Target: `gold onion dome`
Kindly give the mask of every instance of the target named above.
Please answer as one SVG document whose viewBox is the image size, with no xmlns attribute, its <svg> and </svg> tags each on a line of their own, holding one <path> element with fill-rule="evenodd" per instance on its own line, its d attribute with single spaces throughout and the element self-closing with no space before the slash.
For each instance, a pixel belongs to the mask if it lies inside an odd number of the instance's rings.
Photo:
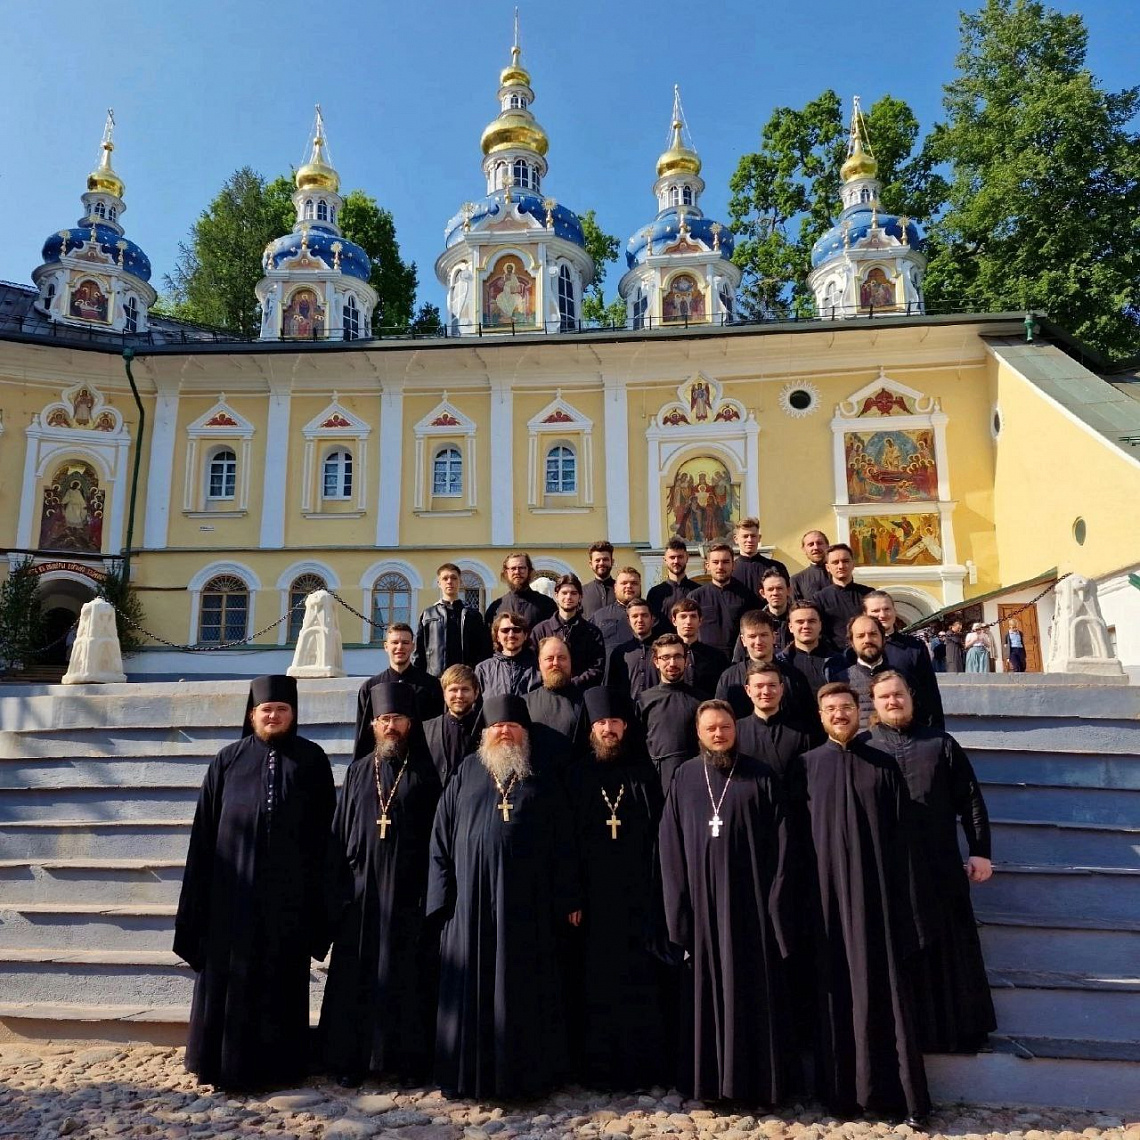
<svg viewBox="0 0 1140 1140">
<path fill-rule="evenodd" d="M 512 62 L 500 73 L 500 87 L 517 86 L 530 86 L 531 78 L 528 72 L 519 63 L 521 49 L 517 43 L 512 48 Z"/>
<path fill-rule="evenodd" d="M 101 158 L 99 164 L 87 177 L 87 191 L 107 193 L 119 198 L 123 197 L 125 184 L 111 166 L 111 153 L 115 147 L 112 140 L 114 122 L 113 113 L 109 111 L 103 137 Z"/>
<path fill-rule="evenodd" d="M 296 171 L 295 182 L 298 190 L 323 190 L 334 194 L 338 192 L 340 183 L 338 173 L 333 167 L 325 149 L 323 118 L 319 104 L 317 108 L 316 125 L 309 160 Z"/>
<path fill-rule="evenodd" d="M 874 178 L 877 174 L 877 160 L 864 149 L 861 138 L 856 136 L 853 142 L 850 154 L 841 167 L 841 176 L 844 182 L 849 182 L 859 178 Z"/>
<path fill-rule="evenodd" d="M 547 134 L 530 112 L 521 108 L 507 107 L 485 129 L 481 138 L 482 154 L 486 156 L 506 150 L 519 149 L 530 150 L 544 157 L 548 151 L 549 141 Z M 500 74 L 500 89 L 515 87 L 530 88 L 530 75 L 519 63 L 520 49 L 517 43 L 512 47 L 512 62 Z"/>
<path fill-rule="evenodd" d="M 656 168 L 658 179 L 673 174 L 681 174 L 699 176 L 701 169 L 701 161 L 695 150 L 684 142 L 683 133 L 685 126 L 684 114 L 681 105 L 679 87 L 675 85 L 670 139 L 668 147 L 659 157 Z"/>
</svg>

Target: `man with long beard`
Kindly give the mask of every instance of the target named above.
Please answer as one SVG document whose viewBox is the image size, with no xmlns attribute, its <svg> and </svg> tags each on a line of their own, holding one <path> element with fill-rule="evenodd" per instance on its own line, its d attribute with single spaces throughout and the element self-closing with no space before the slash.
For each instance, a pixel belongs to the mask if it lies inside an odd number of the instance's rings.
<svg viewBox="0 0 1140 1140">
<path fill-rule="evenodd" d="M 242 739 L 223 748 L 209 765 L 195 812 L 175 924 L 174 950 L 196 973 L 185 1064 L 202 1082 L 236 1090 L 294 1083 L 305 1076 L 309 1014 L 309 958 L 323 958 L 329 944 L 320 883 L 336 792 L 328 757 L 318 745 L 297 735 L 297 683 L 291 676 L 257 677 L 251 684 Z"/>
<path fill-rule="evenodd" d="M 435 1078 L 447 1094 L 487 1099 L 521 1099 L 545 1094 L 565 1073 L 565 1052 L 557 942 L 558 930 L 581 921 L 570 812 L 564 791 L 551 768 L 531 765 L 530 716 L 522 698 L 499 694 L 484 701 L 485 728 L 478 751 L 463 762 L 439 801 L 431 842 L 426 913 L 442 922 Z"/>
<path fill-rule="evenodd" d="M 567 1003 L 580 1043 L 580 1078 L 591 1087 L 635 1089 L 670 1083 L 673 1070 L 667 1059 L 672 1051 L 662 1014 L 673 981 L 653 952 L 662 950 L 661 900 L 656 863 L 656 843 L 663 798 L 657 773 L 648 760 L 632 719 L 628 697 L 597 687 L 584 695 L 589 735 L 586 756 L 567 773 L 582 872 L 583 920 L 574 975 L 586 983 L 575 987 L 575 1001 Z"/>
<path fill-rule="evenodd" d="M 889 670 L 872 678 L 871 693 L 878 723 L 871 729 L 871 743 L 893 758 L 904 779 L 909 799 L 908 821 L 931 883 L 928 902 L 933 936 L 928 947 L 914 959 L 915 989 L 923 1050 L 929 1052 L 976 1052 L 997 1023 L 970 897 L 971 884 L 984 884 L 992 875 L 990 832 L 987 808 L 969 758 L 952 736 L 940 730 L 920 727 L 915 717 L 915 702 L 903 675 Z M 969 853 L 964 865 L 956 839 L 959 820 Z"/>
<path fill-rule="evenodd" d="M 926 939 L 910 900 L 919 894 L 914 877 L 915 860 L 902 818 L 905 791 L 895 763 L 860 736 L 857 693 L 844 683 L 827 683 L 817 693 L 821 719 L 829 740 L 803 756 L 803 784 L 791 793 L 806 814 L 808 838 L 809 905 L 818 1000 L 816 1074 L 819 1097 L 832 1114 L 852 1119 L 869 1110 L 919 1126 L 931 1110 L 907 961 Z"/>
<path fill-rule="evenodd" d="M 326 890 L 333 933 L 333 948 L 320 1022 L 328 1067 L 344 1087 L 357 1087 L 369 1072 L 386 1073 L 402 1080 L 425 1079 L 430 1064 L 431 1028 L 434 1011 L 434 954 L 425 935 L 423 914 L 429 839 L 442 783 L 419 732 L 413 734 L 417 706 L 410 685 L 390 683 L 375 686 L 370 694 L 376 747 L 373 755 L 351 763 L 332 825 Z"/>
<path fill-rule="evenodd" d="M 774 1105 L 785 1097 L 789 1064 L 789 1014 L 783 959 L 787 954 L 781 898 L 785 869 L 786 830 L 782 802 L 770 769 L 736 749 L 735 717 L 726 701 L 713 700 L 702 703 L 697 712 L 698 755 L 680 766 L 668 791 L 659 836 L 666 919 L 670 940 L 687 954 L 678 1087 L 686 1096 Z"/>
</svg>

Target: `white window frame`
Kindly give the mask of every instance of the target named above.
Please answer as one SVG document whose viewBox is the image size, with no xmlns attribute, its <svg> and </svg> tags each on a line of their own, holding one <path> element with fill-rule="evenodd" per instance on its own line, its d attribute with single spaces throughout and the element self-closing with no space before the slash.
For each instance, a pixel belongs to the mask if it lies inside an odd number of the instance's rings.
<svg viewBox="0 0 1140 1140">
<path fill-rule="evenodd" d="M 229 406 L 223 398 L 188 426 L 184 490 L 183 513 L 189 517 L 239 516 L 248 512 L 251 469 L 251 447 L 255 426 Z M 209 459 L 216 449 L 226 445 L 235 452 L 237 459 L 236 495 L 231 510 L 220 509 L 216 504 L 228 501 L 207 498 Z M 220 418 L 230 421 L 226 423 L 211 422 Z"/>
<path fill-rule="evenodd" d="M 342 502 L 351 500 L 353 496 L 354 472 L 353 455 L 351 449 L 338 442 L 328 449 L 323 456 L 320 475 L 321 483 L 320 493 L 322 501 Z M 335 465 L 336 491 L 330 494 L 328 488 L 330 464 Z"/>
<path fill-rule="evenodd" d="M 238 481 L 238 453 L 230 443 L 223 443 L 212 446 L 206 456 L 204 464 L 205 484 L 203 488 L 203 500 L 208 503 L 231 503 L 236 501 Z M 221 480 L 221 493 L 214 493 L 213 488 L 215 473 L 215 464 L 226 464 L 220 472 Z M 222 457 L 229 456 L 228 460 Z"/>
<path fill-rule="evenodd" d="M 593 421 L 563 398 L 560 389 L 555 398 L 528 421 L 528 507 L 538 513 L 581 513 L 594 509 L 593 465 Z M 572 492 L 547 493 L 545 487 L 545 468 L 547 456 L 551 448 L 558 445 L 567 446 L 574 450 L 577 470 L 577 490 Z"/>
<path fill-rule="evenodd" d="M 413 509 L 418 514 L 471 515 L 477 507 L 476 423 L 451 403 L 445 391 L 443 400 L 414 426 L 415 446 L 415 477 Z M 461 454 L 464 478 L 463 493 L 459 496 L 436 496 L 433 492 L 435 457 L 447 445 L 457 446 Z"/>
<path fill-rule="evenodd" d="M 368 440 L 372 430 L 369 424 L 341 404 L 334 393 L 334 400 L 301 429 L 305 441 L 302 468 L 301 511 L 306 518 L 360 518 L 367 510 L 367 477 Z M 351 495 L 341 499 L 325 499 L 324 494 L 324 461 L 328 454 L 337 449 L 349 451 L 353 461 L 353 486 Z M 325 502 L 352 505 L 351 511 L 342 507 L 326 513 L 322 509 Z"/>
</svg>

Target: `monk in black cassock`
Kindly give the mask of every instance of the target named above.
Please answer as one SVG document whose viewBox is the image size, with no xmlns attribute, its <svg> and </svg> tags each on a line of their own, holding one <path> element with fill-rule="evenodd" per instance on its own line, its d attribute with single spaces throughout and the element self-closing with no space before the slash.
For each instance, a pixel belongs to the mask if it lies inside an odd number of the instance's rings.
<svg viewBox="0 0 1140 1140">
<path fill-rule="evenodd" d="M 495 695 L 484 702 L 485 728 L 478 752 L 468 757 L 449 783 L 438 805 L 431 842 L 427 912 L 443 921 L 437 1026 L 435 1078 L 447 1094 L 487 1099 L 528 1098 L 547 1092 L 564 1074 L 566 1060 L 556 942 L 558 927 L 581 922 L 570 808 L 554 768 L 532 764 L 526 703 L 514 695 Z"/>
<path fill-rule="evenodd" d="M 571 680 L 571 657 L 568 645 L 557 636 L 544 637 L 538 649 L 538 663 L 542 685 L 527 692 L 524 699 L 531 721 L 531 738 L 535 753 L 544 762 L 551 762 L 561 766 L 570 762 L 584 747 L 588 732 L 584 718 L 583 691 Z"/>
<path fill-rule="evenodd" d="M 781 902 L 785 866 L 786 832 L 782 799 L 770 769 L 736 749 L 735 719 L 726 701 L 703 702 L 696 716 L 700 753 L 677 770 L 667 795 L 660 830 L 660 854 L 668 937 L 689 955 L 685 970 L 678 1087 L 686 1096 L 773 1105 L 781 1101 L 786 1091 L 790 1059 L 788 997 L 782 961 L 787 952 Z"/>
<path fill-rule="evenodd" d="M 581 1031 L 580 1080 L 595 1088 L 637 1089 L 671 1082 L 672 1042 L 665 1037 L 664 1001 L 676 980 L 659 955 L 665 946 L 656 845 L 663 800 L 658 775 L 646 756 L 626 697 L 596 687 L 585 693 L 586 720 L 591 725 L 586 755 L 566 773 L 574 813 L 582 880 L 583 910 L 578 971 L 584 982 L 572 1008 Z"/>
<path fill-rule="evenodd" d="M 698 748 L 695 723 L 696 711 L 702 702 L 703 696 L 684 680 L 686 661 L 685 644 L 677 634 L 664 634 L 654 642 L 654 665 L 660 677 L 660 683 L 642 692 L 637 701 L 637 711 L 647 745 L 648 754 L 658 773 L 663 794 L 667 792 L 676 771 Z"/>
<path fill-rule="evenodd" d="M 859 733 L 858 697 L 851 687 L 837 682 L 824 685 L 818 695 L 821 719 L 830 740 L 803 756 L 803 787 L 789 794 L 800 797 L 810 830 L 811 906 L 818 999 L 816 1072 L 819 1098 L 835 1116 L 855 1117 L 867 1109 L 920 1126 L 930 1107 L 907 959 L 919 950 L 925 934 L 912 901 L 920 896 L 912 849 L 903 820 L 905 790 L 896 765 Z"/>
<path fill-rule="evenodd" d="M 464 664 L 449 666 L 440 677 L 445 709 L 442 715 L 426 721 L 422 727 L 428 751 L 439 775 L 442 786 L 446 785 L 463 760 L 474 748 L 482 725 L 481 714 L 480 689 L 475 670 Z"/>
<path fill-rule="evenodd" d="M 305 1077 L 307 1067 L 310 958 L 324 958 L 329 943 L 320 886 L 329 827 L 336 801 L 330 762 L 321 747 L 297 735 L 297 684 L 290 676 L 262 676 L 252 681 L 242 739 L 221 749 L 208 768 L 195 812 L 175 924 L 174 951 L 196 971 L 185 1064 L 202 1082 L 233 1089 L 293 1084 Z"/>
<path fill-rule="evenodd" d="M 391 683 L 376 685 L 371 692 L 375 754 L 355 760 L 349 767 L 333 822 L 326 879 L 333 945 L 320 1022 L 327 1066 L 343 1087 L 357 1087 L 369 1072 L 384 1072 L 401 1079 L 424 1079 L 429 1072 L 434 1014 L 435 952 L 425 931 L 424 917 L 429 841 L 442 784 L 419 733 L 412 732 L 417 712 L 413 693 L 408 685 Z"/>
<path fill-rule="evenodd" d="M 913 960 L 915 989 L 923 1050 L 927 1052 L 974 1052 L 983 1045 L 988 1034 L 996 1028 L 996 1017 L 970 897 L 970 885 L 985 883 L 992 875 L 989 817 L 980 787 L 967 755 L 949 733 L 917 725 L 914 700 L 906 679 L 896 671 L 876 675 L 870 685 L 878 723 L 871 729 L 871 743 L 891 756 L 901 771 L 909 797 L 908 819 L 932 887 L 929 903 L 930 944 Z M 969 853 L 963 866 L 956 831 L 960 820 Z"/>
</svg>

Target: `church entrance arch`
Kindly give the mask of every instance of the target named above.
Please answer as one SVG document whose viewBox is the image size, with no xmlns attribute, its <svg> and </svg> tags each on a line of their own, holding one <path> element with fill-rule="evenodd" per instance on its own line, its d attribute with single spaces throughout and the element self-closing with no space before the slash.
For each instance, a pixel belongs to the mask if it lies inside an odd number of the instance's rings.
<svg viewBox="0 0 1140 1140">
<path fill-rule="evenodd" d="M 67 665 L 70 649 L 69 639 L 64 639 L 67 632 L 77 621 L 83 605 L 98 595 L 98 579 L 94 572 L 90 575 L 74 570 L 55 569 L 40 575 L 39 595 L 43 617 L 43 632 L 40 648 L 50 647 L 34 656 L 33 664 L 43 667 L 63 667 Z"/>
</svg>

